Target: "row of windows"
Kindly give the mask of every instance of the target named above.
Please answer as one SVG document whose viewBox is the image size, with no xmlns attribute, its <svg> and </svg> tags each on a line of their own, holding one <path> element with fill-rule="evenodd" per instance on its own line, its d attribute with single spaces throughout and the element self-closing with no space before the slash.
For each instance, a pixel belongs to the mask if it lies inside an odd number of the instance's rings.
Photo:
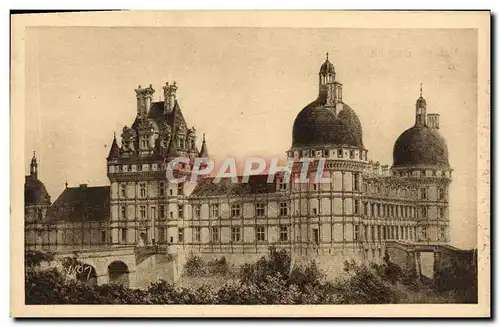
<svg viewBox="0 0 500 327">
<path fill-rule="evenodd" d="M 415 240 L 417 238 L 417 229 L 413 226 L 398 226 L 364 225 L 364 240 L 378 241 L 387 240 Z M 279 225 L 279 241 L 286 242 L 290 240 L 290 228 L 286 225 Z M 266 230 L 265 226 L 255 226 L 256 241 L 262 242 L 267 240 Z M 231 242 L 237 242 L 242 241 L 241 227 L 231 227 Z M 210 242 L 220 242 L 220 231 L 219 227 L 210 227 Z M 201 242 L 201 227 L 194 227 L 193 232 L 195 242 Z M 313 242 L 319 245 L 320 239 L 319 229 L 313 227 Z M 360 225 L 354 225 L 354 241 L 361 241 L 360 236 Z M 159 228 L 159 242 L 166 242 L 166 228 Z M 446 241 L 446 231 L 444 227 L 440 227 L 439 231 L 438 240 Z M 184 228 L 178 228 L 178 243 L 184 243 Z M 127 228 L 121 228 L 121 242 L 127 242 Z M 421 230 L 420 239 L 428 239 L 429 235 L 425 226 Z M 101 231 L 101 242 L 106 242 L 106 231 Z M 173 237 L 171 237 L 170 242 L 173 242 Z M 368 236 L 370 232 L 371 237 Z"/>
<path fill-rule="evenodd" d="M 380 185 L 375 186 L 372 184 L 365 184 L 365 191 L 375 192 L 381 194 L 385 192 L 385 189 Z M 429 189 L 426 187 L 422 187 L 419 191 L 419 199 L 424 200 L 429 200 Z M 412 196 L 416 195 L 416 191 L 409 191 L 406 189 L 398 189 L 394 191 L 399 195 L 405 197 L 409 196 L 408 195 Z M 445 188 L 441 187 L 440 186 L 437 190 L 437 199 L 440 200 L 445 200 L 446 196 L 446 192 Z"/>
<path fill-rule="evenodd" d="M 435 170 L 427 170 L 421 169 L 423 170 L 402 171 L 393 171 L 393 176 L 408 177 L 431 177 L 446 176 L 446 177 L 450 174 L 447 172 L 439 172 Z"/>
<path fill-rule="evenodd" d="M 262 202 L 258 202 L 254 204 L 255 216 L 262 217 L 266 215 L 266 204 Z M 220 204 L 209 204 L 209 214 L 210 218 L 220 218 Z M 242 216 L 242 205 L 239 203 L 233 203 L 231 206 L 231 211 L 230 216 L 233 218 Z M 289 216 L 289 202 L 279 202 L 279 216 Z M 201 205 L 197 205 L 193 205 L 193 214 L 194 218 L 201 218 Z"/>
<path fill-rule="evenodd" d="M 166 206 L 164 205 L 159 205 L 158 216 L 159 219 L 163 219 L 167 217 L 166 214 Z M 145 206 L 139 206 L 139 218 L 144 219 L 148 218 L 147 215 L 147 207 Z M 183 217 L 184 219 L 184 206 L 182 205 L 178 205 L 178 218 L 182 219 Z M 120 216 L 123 220 L 127 218 L 127 207 L 125 206 L 121 206 L 121 212 Z M 150 208 L 151 214 L 149 218 L 154 219 L 156 218 L 156 208 L 157 207 L 153 206 Z M 173 211 L 169 212 L 169 216 L 172 220 L 174 217 Z"/>
<path fill-rule="evenodd" d="M 324 158 L 328 157 L 332 158 L 336 157 L 341 158 L 349 158 L 354 159 L 358 153 L 358 150 L 349 149 L 339 149 L 337 150 L 333 149 L 328 150 L 303 150 L 301 155 L 299 151 L 295 151 L 292 156 L 296 159 L 299 159 L 299 156 L 302 155 L 302 157 L 320 158 L 324 157 Z M 359 151 L 360 160 L 367 160 L 367 151 Z"/>
<path fill-rule="evenodd" d="M 413 206 L 409 206 L 389 204 L 385 204 L 364 202 L 364 215 L 372 217 L 390 217 L 395 218 L 393 217 L 415 218 L 415 209 Z"/>
<path fill-rule="evenodd" d="M 285 179 L 280 179 L 282 180 L 278 180 L 278 190 L 281 191 L 285 191 L 289 190 L 289 188 L 290 182 Z M 358 173 L 353 173 L 353 190 L 355 191 L 359 191 L 360 189 L 360 174 Z M 298 190 L 298 185 L 308 185 L 310 190 L 314 191 L 318 191 L 320 188 L 318 183 L 304 184 L 306 183 L 291 183 L 295 186 L 294 190 Z M 297 175 L 289 179 L 293 180 L 299 179 L 299 175 Z"/>
<path fill-rule="evenodd" d="M 139 183 L 139 197 L 143 198 L 147 197 L 149 192 L 148 191 L 147 184 L 145 183 Z M 166 183 L 164 182 L 160 182 L 158 188 L 158 193 L 160 197 L 162 197 L 166 195 Z M 121 198 L 126 198 L 128 197 L 127 188 L 127 184 L 120 184 L 120 192 L 119 194 Z M 178 185 L 177 183 L 177 194 L 181 195 L 184 194 L 184 185 L 183 183 L 179 183 Z M 169 188 L 169 195 L 172 196 L 173 194 L 173 190 Z"/>
</svg>

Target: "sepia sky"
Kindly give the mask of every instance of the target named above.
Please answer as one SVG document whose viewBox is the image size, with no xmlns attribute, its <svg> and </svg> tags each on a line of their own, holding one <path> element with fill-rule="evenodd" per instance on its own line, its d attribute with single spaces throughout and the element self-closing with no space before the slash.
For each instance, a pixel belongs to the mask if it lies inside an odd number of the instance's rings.
<svg viewBox="0 0 500 327">
<path fill-rule="evenodd" d="M 153 84 L 156 102 L 163 93 L 162 87 L 166 81 L 178 81 L 178 100 L 188 124 L 197 128 L 200 147 L 202 133 L 206 133 L 209 151 L 215 159 L 231 155 L 240 158 L 254 155 L 284 157 L 291 144 L 292 125 L 297 113 L 317 96 L 317 74 L 327 52 L 336 69 L 338 79 L 343 85 L 343 99 L 359 116 L 363 129 L 363 143 L 369 151 L 369 159 L 391 165 L 393 144 L 400 133 L 414 124 L 415 102 L 419 95 L 419 84 L 423 82 L 423 94 L 427 101 L 427 113 L 440 113 L 440 131 L 447 141 L 450 163 L 454 170 L 450 193 L 451 244 L 464 248 L 476 247 L 477 75 L 477 33 L 471 29 L 442 29 L 412 30 L 406 29 L 218 28 L 30 27 L 26 34 L 26 174 L 33 149 L 37 151 L 40 167 L 40 176 L 54 202 L 64 188 L 66 176 L 71 187 L 85 182 L 91 185 L 108 185 L 105 160 L 115 131 L 119 137 L 124 124 L 130 126 L 136 114 L 135 87 Z"/>
</svg>

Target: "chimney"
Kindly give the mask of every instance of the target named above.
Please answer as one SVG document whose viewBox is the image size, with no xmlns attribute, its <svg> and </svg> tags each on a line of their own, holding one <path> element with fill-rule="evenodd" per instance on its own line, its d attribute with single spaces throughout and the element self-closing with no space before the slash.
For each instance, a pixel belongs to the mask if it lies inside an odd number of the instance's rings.
<svg viewBox="0 0 500 327">
<path fill-rule="evenodd" d="M 142 116 L 145 114 L 146 108 L 145 93 L 145 89 L 140 86 L 142 85 L 138 85 L 137 89 L 135 89 L 137 101 L 137 114 L 138 116 Z"/>
<path fill-rule="evenodd" d="M 439 129 L 439 119 L 440 115 L 435 113 L 431 114 L 428 114 L 427 117 L 427 126 L 431 128 L 438 129 Z"/>
<path fill-rule="evenodd" d="M 176 83 L 175 81 L 170 85 L 167 81 L 163 88 L 164 92 L 164 114 L 166 114 L 172 111 L 174 107 L 176 99 L 176 92 L 178 88 Z"/>
<path fill-rule="evenodd" d="M 382 170 L 382 175 L 384 176 L 388 176 L 388 170 L 389 166 L 387 165 L 383 165 L 381 166 Z"/>
</svg>

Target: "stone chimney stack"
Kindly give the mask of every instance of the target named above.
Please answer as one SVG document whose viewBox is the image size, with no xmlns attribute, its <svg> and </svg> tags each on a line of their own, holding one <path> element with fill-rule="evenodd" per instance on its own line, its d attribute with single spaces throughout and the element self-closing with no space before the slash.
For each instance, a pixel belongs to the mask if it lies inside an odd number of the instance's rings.
<svg viewBox="0 0 500 327">
<path fill-rule="evenodd" d="M 427 126 L 431 128 L 438 129 L 439 129 L 439 119 L 440 115 L 435 113 L 431 114 L 428 114 L 427 117 Z"/>
<path fill-rule="evenodd" d="M 170 85 L 167 81 L 163 88 L 164 92 L 164 114 L 166 114 L 172 111 L 174 107 L 176 99 L 176 92 L 178 88 L 176 83 L 175 81 Z"/>
<path fill-rule="evenodd" d="M 153 89 L 151 84 L 146 88 L 142 88 L 140 84 L 137 89 L 135 89 L 137 101 L 137 112 L 138 116 L 145 117 L 149 111 L 152 101 L 155 90 Z"/>
<path fill-rule="evenodd" d="M 382 175 L 384 176 L 388 176 L 389 166 L 387 165 L 382 165 L 381 167 L 382 171 Z"/>
</svg>

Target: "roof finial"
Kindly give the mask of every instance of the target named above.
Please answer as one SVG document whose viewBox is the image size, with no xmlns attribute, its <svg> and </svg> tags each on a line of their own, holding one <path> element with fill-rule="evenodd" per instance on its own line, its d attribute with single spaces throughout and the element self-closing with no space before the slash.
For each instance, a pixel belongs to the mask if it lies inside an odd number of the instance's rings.
<svg viewBox="0 0 500 327">
<path fill-rule="evenodd" d="M 327 51 L 326 53 L 326 58 L 327 62 L 329 58 L 329 54 Z"/>
<path fill-rule="evenodd" d="M 420 82 L 420 97 L 422 97 L 422 93 L 423 87 L 422 86 L 422 82 Z"/>
<path fill-rule="evenodd" d="M 68 186 L 67 173 L 65 175 L 65 188 L 68 188 Z"/>
<path fill-rule="evenodd" d="M 33 153 L 33 157 L 36 157 L 36 151 L 34 149 Z"/>
<path fill-rule="evenodd" d="M 114 140 L 116 140 L 116 132 L 115 131 L 113 132 L 114 136 Z"/>
<path fill-rule="evenodd" d="M 203 142 L 205 142 L 205 133 L 203 133 Z"/>
</svg>

